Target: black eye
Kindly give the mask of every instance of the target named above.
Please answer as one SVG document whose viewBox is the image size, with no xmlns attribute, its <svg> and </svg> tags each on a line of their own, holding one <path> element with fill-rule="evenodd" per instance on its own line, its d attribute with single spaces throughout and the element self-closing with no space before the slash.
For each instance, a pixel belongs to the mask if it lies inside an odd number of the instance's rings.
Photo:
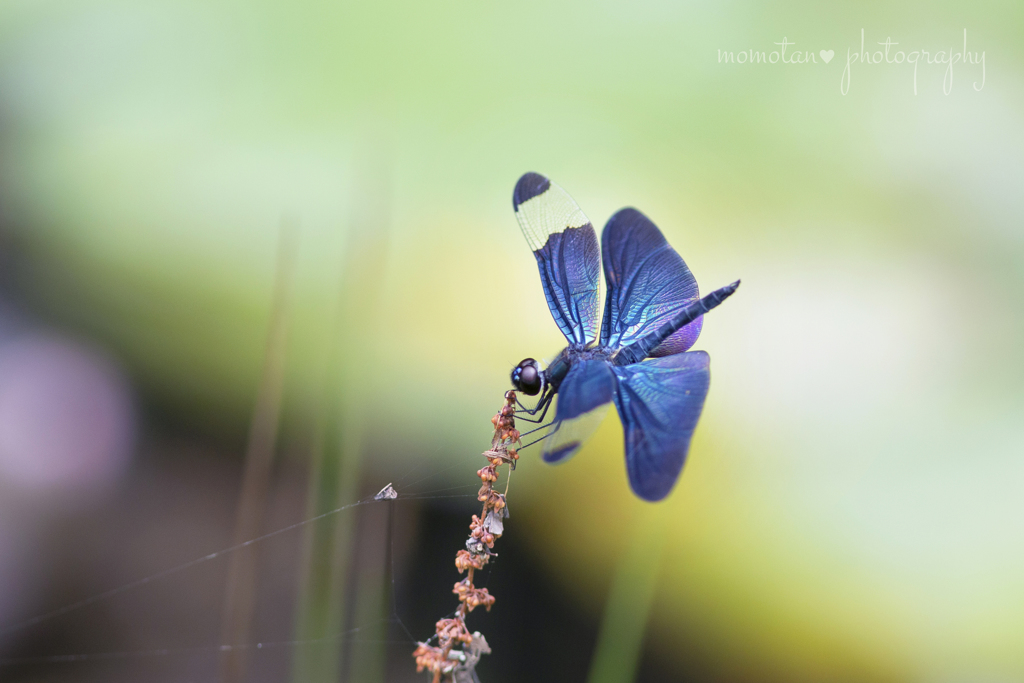
<svg viewBox="0 0 1024 683">
<path fill-rule="evenodd" d="M 536 395 L 541 391 L 543 384 L 542 374 L 537 361 L 528 358 L 522 361 L 512 372 L 511 378 L 513 385 L 517 390 L 529 395 Z"/>
</svg>

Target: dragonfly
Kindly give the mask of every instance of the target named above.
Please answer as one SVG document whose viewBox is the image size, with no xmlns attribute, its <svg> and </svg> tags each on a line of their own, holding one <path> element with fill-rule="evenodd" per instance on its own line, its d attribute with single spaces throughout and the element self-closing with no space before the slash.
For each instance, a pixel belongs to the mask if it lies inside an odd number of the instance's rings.
<svg viewBox="0 0 1024 683">
<path fill-rule="evenodd" d="M 604 226 L 600 247 L 592 224 L 569 194 L 542 174 L 530 172 L 519 178 L 513 193 L 514 213 L 538 264 L 542 286 L 551 314 L 569 344 L 544 368 L 533 358 L 525 358 L 510 373 L 516 391 L 539 399 L 532 409 L 518 402 L 520 418 L 540 425 L 554 401 L 556 411 L 543 440 L 543 461 L 559 463 L 574 455 L 603 419 L 613 402 L 624 429 L 626 467 L 630 486 L 638 497 L 653 502 L 667 497 L 681 473 L 710 386 L 710 357 L 705 351 L 689 351 L 699 336 L 705 315 L 737 290 L 740 280 L 700 297 L 695 276 L 652 221 L 635 208 L 624 208 L 613 215 Z M 607 290 L 598 334 L 602 261 Z"/>
</svg>

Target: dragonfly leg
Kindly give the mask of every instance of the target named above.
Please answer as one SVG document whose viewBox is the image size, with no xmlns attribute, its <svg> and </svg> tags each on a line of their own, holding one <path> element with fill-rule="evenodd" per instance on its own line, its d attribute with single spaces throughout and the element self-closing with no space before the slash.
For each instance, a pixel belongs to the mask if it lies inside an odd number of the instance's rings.
<svg viewBox="0 0 1024 683">
<path fill-rule="evenodd" d="M 549 422 L 549 423 L 541 425 L 530 430 L 525 432 L 520 433 L 520 437 L 526 436 L 546 428 L 550 427 L 557 423 L 553 422 Z"/>
<path fill-rule="evenodd" d="M 540 406 L 539 401 L 536 407 L 532 409 L 526 407 L 517 397 L 516 402 L 520 409 L 515 412 L 520 413 L 533 414 L 536 412 L 536 408 Z"/>
<path fill-rule="evenodd" d="M 541 437 L 525 445 L 518 449 L 519 452 L 531 446 L 540 442 L 554 434 L 558 430 L 556 429 Z"/>
<path fill-rule="evenodd" d="M 531 419 L 517 416 L 517 418 L 528 422 L 537 423 L 542 422 L 545 418 L 546 413 L 552 402 L 555 393 L 546 393 L 538 402 L 536 406 L 532 409 L 527 408 L 517 400 L 517 402 L 523 410 L 521 412 L 534 416 L 537 412 L 543 408 L 543 411 L 538 419 Z"/>
</svg>

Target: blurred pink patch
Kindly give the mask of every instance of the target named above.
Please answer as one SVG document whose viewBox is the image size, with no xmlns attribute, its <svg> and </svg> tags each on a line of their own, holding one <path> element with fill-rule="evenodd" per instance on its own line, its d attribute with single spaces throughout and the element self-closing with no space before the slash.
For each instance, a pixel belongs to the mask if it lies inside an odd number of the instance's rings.
<svg viewBox="0 0 1024 683">
<path fill-rule="evenodd" d="M 130 457 L 134 436 L 134 412 L 128 383 L 115 365 L 100 355 L 74 343 L 44 336 L 29 336 L 0 347 L 0 482 L 28 491 L 57 491 L 72 495 L 98 492 L 113 483 L 124 470 Z"/>
</svg>

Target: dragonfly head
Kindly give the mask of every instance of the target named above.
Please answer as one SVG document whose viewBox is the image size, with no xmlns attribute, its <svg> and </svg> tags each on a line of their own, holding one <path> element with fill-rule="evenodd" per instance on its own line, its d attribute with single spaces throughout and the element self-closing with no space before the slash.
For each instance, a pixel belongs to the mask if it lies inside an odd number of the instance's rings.
<svg viewBox="0 0 1024 683">
<path fill-rule="evenodd" d="M 545 381 L 544 373 L 540 368 L 539 362 L 531 358 L 527 358 L 520 362 L 513 370 L 511 374 L 511 381 L 516 390 L 528 395 L 536 395 L 540 393 L 544 387 Z"/>
</svg>

